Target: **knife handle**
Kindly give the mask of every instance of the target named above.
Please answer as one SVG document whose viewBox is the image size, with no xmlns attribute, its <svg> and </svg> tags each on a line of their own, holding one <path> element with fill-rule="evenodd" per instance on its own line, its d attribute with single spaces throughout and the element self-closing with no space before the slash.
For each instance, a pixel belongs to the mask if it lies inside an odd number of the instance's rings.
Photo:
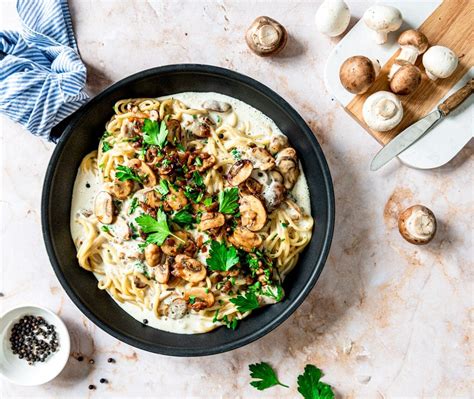
<svg viewBox="0 0 474 399">
<path fill-rule="evenodd" d="M 445 116 L 446 116 L 468 98 L 472 93 L 474 89 L 474 79 L 470 79 L 465 86 L 460 89 L 447 98 L 445 101 L 438 106 L 438 110 Z"/>
</svg>

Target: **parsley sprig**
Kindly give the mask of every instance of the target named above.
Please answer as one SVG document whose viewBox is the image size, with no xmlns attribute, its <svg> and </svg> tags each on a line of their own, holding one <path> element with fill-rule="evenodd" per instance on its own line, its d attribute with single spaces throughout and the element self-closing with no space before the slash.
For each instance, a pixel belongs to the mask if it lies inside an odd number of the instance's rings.
<svg viewBox="0 0 474 399">
<path fill-rule="evenodd" d="M 259 390 L 262 390 L 278 385 L 288 388 L 290 387 L 284 384 L 279 381 L 277 377 L 275 372 L 269 364 L 264 362 L 249 365 L 250 376 L 256 380 L 249 382 L 252 386 Z"/>
<path fill-rule="evenodd" d="M 236 211 L 239 206 L 238 201 L 238 193 L 239 191 L 237 187 L 227 188 L 219 192 L 218 196 L 219 208 L 219 212 L 226 214 L 232 214 Z"/>
<path fill-rule="evenodd" d="M 241 294 L 234 298 L 230 298 L 230 302 L 236 305 L 238 310 L 239 311 L 243 313 L 256 309 L 260 307 L 257 296 L 254 292 L 249 291 L 244 294 Z"/>
<path fill-rule="evenodd" d="M 149 234 L 146 240 L 147 243 L 153 243 L 161 246 L 168 236 L 171 235 L 180 241 L 184 243 L 184 241 L 179 237 L 178 237 L 171 232 L 168 226 L 166 213 L 160 209 L 157 213 L 157 217 L 155 220 L 152 216 L 144 214 L 136 218 L 135 220 L 143 231 L 145 233 Z"/>
<path fill-rule="evenodd" d="M 142 180 L 140 176 L 136 173 L 129 167 L 124 165 L 118 165 L 116 168 L 116 177 L 121 181 L 131 180 L 136 181 L 142 184 Z"/>
<path fill-rule="evenodd" d="M 185 226 L 190 226 L 195 223 L 195 219 L 192 213 L 191 213 L 186 209 L 180 209 L 182 210 L 176 212 L 172 217 L 172 221 L 182 226 L 187 227 Z"/>
<path fill-rule="evenodd" d="M 323 375 L 322 371 L 313 365 L 305 365 L 304 373 L 297 378 L 298 387 L 298 391 L 302 395 L 304 399 L 333 399 L 335 396 L 331 386 L 325 383 L 320 381 L 320 380 Z"/>
<path fill-rule="evenodd" d="M 210 269 L 214 271 L 228 271 L 239 262 L 239 259 L 236 248 L 231 245 L 227 247 L 225 243 L 212 240 L 209 254 L 210 254 L 206 261 Z"/>
<path fill-rule="evenodd" d="M 163 148 L 166 143 L 167 139 L 168 131 L 165 121 L 158 122 L 153 120 L 148 119 L 144 119 L 144 123 L 142 128 L 143 136 L 143 140 L 145 144 L 151 145 L 155 145 L 159 147 L 159 148 Z"/>
</svg>

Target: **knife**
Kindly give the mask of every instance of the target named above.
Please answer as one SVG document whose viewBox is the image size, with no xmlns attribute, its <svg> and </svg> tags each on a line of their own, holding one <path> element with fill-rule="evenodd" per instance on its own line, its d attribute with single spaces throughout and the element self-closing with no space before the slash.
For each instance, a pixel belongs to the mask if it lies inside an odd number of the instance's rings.
<svg viewBox="0 0 474 399">
<path fill-rule="evenodd" d="M 408 148 L 421 138 L 443 118 L 468 98 L 472 93 L 474 89 L 474 79 L 470 79 L 465 86 L 460 89 L 447 98 L 444 102 L 438 105 L 437 109 L 407 128 L 393 139 L 379 151 L 373 159 L 370 166 L 370 171 L 375 171 L 379 169 L 395 157 Z"/>
</svg>

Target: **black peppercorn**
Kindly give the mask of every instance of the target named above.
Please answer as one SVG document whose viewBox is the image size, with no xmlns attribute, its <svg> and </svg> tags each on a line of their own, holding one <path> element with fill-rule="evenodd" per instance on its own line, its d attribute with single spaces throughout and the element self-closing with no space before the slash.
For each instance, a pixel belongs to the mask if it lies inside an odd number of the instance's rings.
<svg viewBox="0 0 474 399">
<path fill-rule="evenodd" d="M 89 391 L 90 390 L 92 390 L 96 389 L 95 385 L 92 385 L 92 384 L 88 386 Z"/>
<path fill-rule="evenodd" d="M 100 381 L 101 384 L 105 384 L 108 383 L 108 380 L 104 378 L 101 378 Z"/>
<path fill-rule="evenodd" d="M 108 358 L 107 362 L 108 360 L 108 363 L 115 363 L 115 360 L 112 358 Z"/>
</svg>

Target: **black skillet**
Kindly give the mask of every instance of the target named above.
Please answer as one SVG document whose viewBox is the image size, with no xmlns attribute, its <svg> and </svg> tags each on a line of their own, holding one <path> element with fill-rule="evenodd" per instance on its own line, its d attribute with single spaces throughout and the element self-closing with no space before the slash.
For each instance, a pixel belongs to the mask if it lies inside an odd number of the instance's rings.
<svg viewBox="0 0 474 399">
<path fill-rule="evenodd" d="M 291 315 L 303 301 L 316 282 L 322 270 L 329 251 L 334 225 L 334 195 L 330 173 L 323 153 L 315 137 L 305 122 L 289 104 L 269 88 L 248 77 L 226 69 L 205 65 L 181 64 L 154 68 L 135 74 L 116 83 L 94 98 L 53 131 L 59 138 L 58 142 L 47 169 L 42 196 L 42 224 L 45 243 L 54 271 L 70 298 L 89 319 L 117 339 L 144 350 L 172 356 L 201 356 L 225 352 L 245 345 L 267 334 Z M 311 209 L 315 222 L 312 240 L 301 256 L 297 266 L 284 281 L 285 299 L 280 303 L 260 309 L 241 322 L 235 331 L 222 327 L 205 334 L 185 335 L 170 333 L 147 327 L 134 319 L 119 307 L 106 292 L 99 290 L 94 275 L 80 268 L 76 259 L 76 251 L 69 231 L 71 197 L 75 178 L 81 160 L 87 153 L 96 148 L 106 122 L 113 113 L 112 107 L 118 99 L 141 97 L 155 97 L 186 91 L 218 92 L 237 98 L 260 110 L 274 121 L 298 151 L 309 186 L 311 199 Z"/>
</svg>

